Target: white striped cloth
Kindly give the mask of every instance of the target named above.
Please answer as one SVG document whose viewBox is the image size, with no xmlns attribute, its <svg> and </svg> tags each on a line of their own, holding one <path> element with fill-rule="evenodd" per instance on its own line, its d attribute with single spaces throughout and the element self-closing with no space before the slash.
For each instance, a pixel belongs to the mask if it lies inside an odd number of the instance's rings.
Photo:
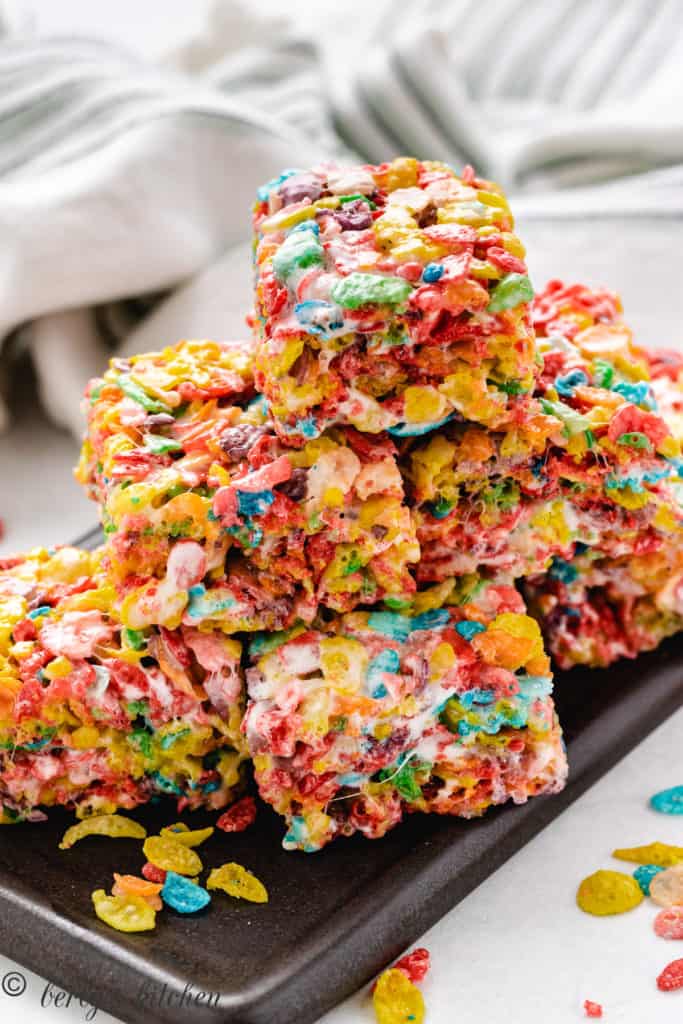
<svg viewBox="0 0 683 1024">
<path fill-rule="evenodd" d="M 285 166 L 302 166 L 326 156 L 352 153 L 377 162 L 405 152 L 446 160 L 458 168 L 468 162 L 512 191 L 516 210 L 528 217 L 571 217 L 601 214 L 668 217 L 683 212 L 683 4 L 678 0 L 410 0 L 368 5 L 358 0 L 331 8 L 329 20 L 307 21 L 308 31 L 291 32 L 283 21 L 256 22 L 247 7 L 227 0 L 216 4 L 205 32 L 161 66 L 152 66 L 109 43 L 78 39 L 40 39 L 9 33 L 0 47 L 0 339 L 21 334 L 36 363 L 44 402 L 57 422 L 79 431 L 78 396 L 85 377 L 101 368 L 111 342 L 125 336 L 158 295 L 195 276 L 249 236 L 248 209 L 256 186 Z M 246 266 L 238 294 L 225 278 L 225 302 L 217 304 L 214 333 L 239 330 L 249 301 Z M 191 310 L 196 291 L 186 284 L 174 306 L 178 334 L 183 334 L 183 310 Z"/>
</svg>

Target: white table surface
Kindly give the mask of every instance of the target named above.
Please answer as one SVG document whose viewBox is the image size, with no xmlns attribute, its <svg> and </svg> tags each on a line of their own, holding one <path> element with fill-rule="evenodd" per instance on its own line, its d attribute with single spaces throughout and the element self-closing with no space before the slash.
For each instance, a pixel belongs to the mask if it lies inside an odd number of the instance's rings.
<svg viewBox="0 0 683 1024">
<path fill-rule="evenodd" d="M 610 859 L 613 847 L 659 840 L 683 844 L 683 820 L 659 815 L 647 808 L 648 797 L 659 789 L 683 783 L 683 710 L 679 712 L 419 940 L 432 952 L 433 968 L 424 986 L 428 1024 L 568 1024 L 585 1019 L 581 1005 L 586 998 L 602 1003 L 607 1024 L 679 1024 L 683 1019 L 683 993 L 661 994 L 654 979 L 668 961 L 683 954 L 683 944 L 658 939 L 651 928 L 656 909 L 648 902 L 626 915 L 598 920 L 581 913 L 573 902 L 578 881 L 599 868 L 629 868 Z M 679 252 L 683 226 L 662 221 L 652 224 L 608 224 L 597 235 L 591 222 L 566 230 L 562 225 L 523 224 L 533 278 L 540 282 L 555 275 L 612 285 L 624 294 L 630 322 L 638 328 L 641 341 L 677 344 L 683 307 L 677 259 L 660 259 L 661 252 Z M 78 445 L 44 421 L 29 390 L 17 404 L 14 426 L 0 441 L 0 514 L 7 526 L 0 553 L 71 540 L 94 522 L 93 509 L 69 478 Z M 83 0 L 12 0 L 33 14 L 40 28 L 110 36 L 155 55 L 177 44 L 184 34 L 195 29 L 208 0 L 147 0 L 103 0 L 99 5 Z M 29 1024 L 113 1019 L 102 1011 L 79 1003 L 6 958 L 0 956 L 0 1020 Z M 239 311 L 220 307 L 209 275 L 202 301 L 194 303 L 191 319 L 175 326 L 172 305 L 159 313 L 147 333 L 156 337 L 234 333 Z M 324 1024 L 360 1024 L 374 1019 L 366 991 L 352 998 L 324 1018 Z M 300 0 L 294 6 L 305 14 L 312 3 Z M 25 985 L 23 994 L 11 997 L 4 992 Z"/>
</svg>

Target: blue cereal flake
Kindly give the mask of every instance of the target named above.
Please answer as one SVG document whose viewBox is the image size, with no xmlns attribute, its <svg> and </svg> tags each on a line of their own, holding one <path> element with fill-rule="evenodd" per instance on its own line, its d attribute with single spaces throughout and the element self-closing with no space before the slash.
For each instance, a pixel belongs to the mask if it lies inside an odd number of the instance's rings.
<svg viewBox="0 0 683 1024">
<path fill-rule="evenodd" d="M 649 409 L 657 409 L 657 404 L 650 387 L 648 383 L 644 382 L 631 383 L 623 381 L 614 385 L 612 389 L 615 393 L 622 395 L 627 401 L 636 405 L 643 405 Z"/>
<path fill-rule="evenodd" d="M 237 490 L 237 493 L 239 514 L 246 517 L 263 515 L 273 503 L 275 499 L 274 493 L 270 490 L 251 492 Z"/>
<path fill-rule="evenodd" d="M 442 264 L 431 262 L 424 267 L 422 278 L 425 283 L 433 283 L 439 280 L 443 276 L 444 268 Z"/>
<path fill-rule="evenodd" d="M 369 692 L 374 699 L 381 699 L 387 696 L 388 690 L 381 678 L 386 673 L 397 673 L 400 668 L 400 658 L 397 652 L 388 648 L 382 651 L 369 663 L 367 671 L 367 679 Z"/>
<path fill-rule="evenodd" d="M 294 305 L 294 314 L 300 323 L 307 328 L 308 332 L 324 337 L 329 337 L 333 333 L 344 329 L 344 319 L 340 308 L 335 304 L 320 300 L 306 300 Z"/>
<path fill-rule="evenodd" d="M 555 387 L 558 393 L 564 397 L 572 397 L 577 386 L 589 384 L 589 378 L 583 370 L 577 368 L 570 371 L 565 375 L 556 377 L 555 382 Z"/>
<path fill-rule="evenodd" d="M 368 621 L 368 625 L 370 629 L 390 637 L 399 642 L 405 642 L 408 638 L 412 630 L 412 619 L 408 616 L 393 612 L 374 612 L 369 615 Z"/>
<path fill-rule="evenodd" d="M 644 895 L 650 897 L 650 883 L 654 877 L 665 869 L 657 865 L 652 864 L 640 865 L 640 866 L 633 871 L 633 876 Z"/>
<path fill-rule="evenodd" d="M 208 592 L 203 584 L 198 584 L 188 589 L 188 598 L 187 613 L 190 618 L 201 619 L 211 617 L 221 613 L 234 606 L 235 602 L 234 598 L 224 592 L 219 592 L 215 594 Z"/>
<path fill-rule="evenodd" d="M 683 785 L 681 785 L 659 792 L 651 797 L 650 802 L 651 807 L 658 812 L 673 815 L 679 815 L 683 814 Z"/>
<path fill-rule="evenodd" d="M 32 610 L 28 612 L 28 619 L 35 620 L 51 613 L 53 607 L 45 605 L 47 606 L 41 606 Z"/>
<path fill-rule="evenodd" d="M 303 436 L 309 439 L 313 439 L 317 437 L 319 433 L 319 430 L 313 415 L 311 415 L 297 421 L 296 428 Z"/>
<path fill-rule="evenodd" d="M 293 176 L 302 173 L 299 169 L 284 169 L 280 175 L 274 178 L 257 188 L 257 197 L 260 202 L 267 202 L 270 196 L 271 192 L 278 188 L 284 181 Z"/>
<path fill-rule="evenodd" d="M 456 415 L 452 413 L 440 420 L 425 424 L 406 423 L 404 422 L 398 424 L 393 427 L 388 428 L 388 433 L 394 436 L 402 437 L 421 436 L 426 434 L 446 424 Z"/>
<path fill-rule="evenodd" d="M 405 642 L 412 632 L 438 628 L 447 624 L 450 620 L 450 613 L 445 609 L 435 609 L 412 617 L 393 612 L 375 612 L 370 614 L 368 620 L 369 628 L 388 636 L 399 642 Z"/>
<path fill-rule="evenodd" d="M 309 219 L 298 223 L 287 232 L 288 234 L 299 231 L 312 231 L 315 235 L 319 236 L 320 232 L 320 228 L 317 222 L 314 220 Z"/>
<path fill-rule="evenodd" d="M 558 556 L 554 556 L 549 571 L 550 577 L 566 584 L 572 583 L 577 579 L 579 574 L 577 568 L 570 562 Z"/>
<path fill-rule="evenodd" d="M 461 621 L 455 625 L 456 632 L 466 640 L 471 642 L 474 637 L 480 633 L 485 632 L 486 628 L 483 624 L 473 621 Z"/>
<path fill-rule="evenodd" d="M 446 609 L 435 609 L 421 613 L 412 619 L 412 631 L 435 629 L 447 625 L 450 620 L 450 612 Z"/>
<path fill-rule="evenodd" d="M 211 901 L 211 896 L 205 889 L 172 871 L 168 871 L 161 893 L 162 900 L 172 909 L 181 914 L 188 914 L 195 913 L 205 908 Z"/>
<path fill-rule="evenodd" d="M 477 688 L 476 687 L 459 695 L 459 701 L 464 708 L 469 711 L 475 705 L 487 705 L 495 702 L 495 695 L 494 691 Z"/>
</svg>

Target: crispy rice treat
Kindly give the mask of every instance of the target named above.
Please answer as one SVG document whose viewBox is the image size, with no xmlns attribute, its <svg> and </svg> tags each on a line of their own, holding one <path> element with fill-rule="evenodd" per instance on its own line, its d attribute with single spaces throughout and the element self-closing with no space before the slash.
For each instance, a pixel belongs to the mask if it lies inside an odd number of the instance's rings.
<svg viewBox="0 0 683 1024">
<path fill-rule="evenodd" d="M 337 836 L 360 832 L 370 838 L 381 837 L 410 810 L 471 817 L 481 815 L 488 806 L 562 789 L 567 769 L 560 733 L 551 698 L 552 678 L 538 626 L 525 612 L 520 595 L 509 585 L 490 584 L 473 600 L 449 609 L 430 609 L 411 615 L 388 612 L 354 612 L 313 629 L 301 628 L 288 634 L 255 637 L 251 646 L 252 667 L 247 670 L 250 703 L 244 724 L 261 796 L 286 820 L 285 848 L 315 851 Z"/>
<path fill-rule="evenodd" d="M 107 539 L 104 564 L 120 597 L 122 622 L 134 630 L 152 625 L 217 627 L 227 632 L 288 628 L 298 620 L 311 621 L 320 606 L 342 612 L 385 599 L 408 600 L 416 586 L 408 568 L 420 557 L 412 519 L 405 503 L 394 443 L 389 436 L 363 436 L 351 427 L 336 428 L 296 450 L 283 445 L 266 414 L 264 400 L 254 397 L 248 373 L 249 344 L 226 346 L 213 343 L 184 342 L 161 352 L 139 356 L 122 366 L 116 361 L 103 379 L 92 381 L 88 391 L 88 433 L 77 475 L 99 503 Z M 226 361 L 240 366 L 241 378 L 225 368 Z"/>
<path fill-rule="evenodd" d="M 50 551 L 40 548 L 0 563 L 0 805 L 4 822 L 41 819 L 43 808 L 58 804 L 75 808 L 80 816 L 134 807 L 161 793 L 176 797 L 180 808 L 219 808 L 228 803 L 241 784 L 241 767 L 247 756 L 239 729 L 245 704 L 238 642 L 221 634 L 204 634 L 189 626 L 174 632 L 163 629 L 131 630 L 122 626 L 117 614 L 115 592 L 101 572 L 98 555 L 68 547 Z"/>
<path fill-rule="evenodd" d="M 530 320 L 531 285 L 505 196 L 497 185 L 477 178 L 469 167 L 460 178 L 445 164 L 402 157 L 388 164 L 347 167 L 321 165 L 309 171 L 287 171 L 259 189 L 253 217 L 256 242 L 254 331 L 258 339 L 256 383 L 270 403 L 278 431 L 286 442 L 297 446 L 335 424 L 349 424 L 370 434 L 385 430 L 399 436 L 422 434 L 456 416 L 494 427 L 506 422 L 511 410 L 532 391 L 538 366 Z"/>
</svg>

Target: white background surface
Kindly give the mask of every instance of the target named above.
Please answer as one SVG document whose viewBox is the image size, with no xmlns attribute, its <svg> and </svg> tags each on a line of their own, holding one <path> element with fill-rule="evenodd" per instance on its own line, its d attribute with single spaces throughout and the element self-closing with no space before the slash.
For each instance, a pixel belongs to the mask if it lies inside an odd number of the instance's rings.
<svg viewBox="0 0 683 1024">
<path fill-rule="evenodd" d="M 604 1021 L 622 1024 L 679 1024 L 683 1019 L 683 993 L 661 994 L 654 979 L 668 961 L 683 954 L 683 944 L 658 939 L 651 929 L 656 910 L 648 902 L 626 916 L 598 919 L 582 914 L 573 902 L 577 883 L 600 867 L 629 868 L 610 859 L 613 847 L 640 844 L 657 839 L 683 845 L 683 820 L 656 815 L 646 804 L 652 792 L 683 782 L 682 710 L 445 918 L 422 941 L 432 952 L 433 969 L 424 987 L 429 1024 L 566 1024 L 584 1019 L 582 1003 L 587 997 L 605 1005 Z M 681 250 L 683 226 L 662 221 L 653 223 L 564 226 L 524 224 L 521 233 L 528 243 L 532 275 L 538 283 L 558 274 L 595 283 L 608 283 L 624 294 L 628 316 L 641 340 L 676 345 L 683 306 L 678 260 L 669 255 Z M 31 398 L 18 398 L 15 424 L 10 435 L 0 438 L 0 513 L 8 527 L 0 552 L 70 540 L 94 522 L 94 512 L 68 475 L 77 453 L 76 444 L 37 416 Z M 45 30 L 113 36 L 142 53 L 161 54 L 199 27 L 207 0 L 116 0 L 58 0 L 27 0 L 23 5 Z M 92 1018 L 92 1010 L 78 1004 L 40 1007 L 45 982 L 0 957 L 0 982 L 9 970 L 20 970 L 28 982 L 25 994 L 13 999 L 0 992 L 0 1021 L 68 1024 Z M 149 335 L 162 336 L 232 332 L 236 314 L 211 292 L 197 308 L 195 322 L 174 326 L 171 313 L 162 311 Z M 363 992 L 326 1017 L 325 1024 L 356 1024 L 373 1019 L 371 1007 Z M 294 5 L 303 17 L 320 6 L 303 0 Z M 100 1010 L 95 1020 L 112 1020 Z M 277 10 L 274 0 L 265 7 Z"/>
</svg>

